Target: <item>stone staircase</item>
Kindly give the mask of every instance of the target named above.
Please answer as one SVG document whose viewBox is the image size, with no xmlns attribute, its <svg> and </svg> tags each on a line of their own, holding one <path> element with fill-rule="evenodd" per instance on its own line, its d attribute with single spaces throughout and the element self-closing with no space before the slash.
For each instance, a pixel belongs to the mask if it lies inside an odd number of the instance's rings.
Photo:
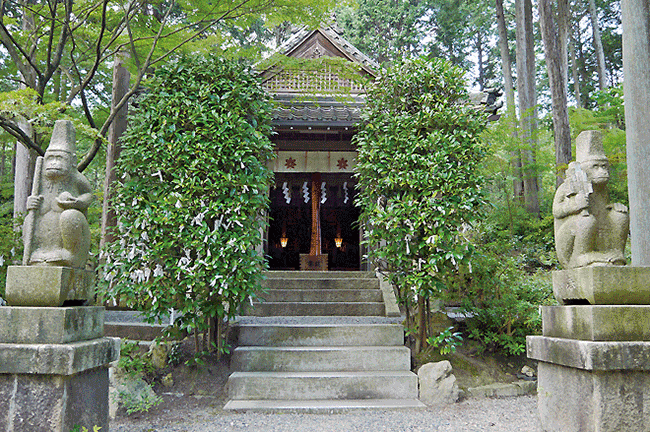
<svg viewBox="0 0 650 432">
<path fill-rule="evenodd" d="M 281 410 L 312 411 L 363 408 L 411 408 L 424 406 L 418 399 L 417 376 L 410 371 L 410 353 L 403 343 L 403 329 L 399 318 L 388 318 L 378 279 L 370 272 L 268 272 L 265 283 L 266 293 L 261 296 L 266 302 L 254 304 L 238 322 L 239 345 L 233 352 L 231 363 L 233 371 L 228 381 L 229 400 L 223 409 L 230 410 Z"/>
</svg>

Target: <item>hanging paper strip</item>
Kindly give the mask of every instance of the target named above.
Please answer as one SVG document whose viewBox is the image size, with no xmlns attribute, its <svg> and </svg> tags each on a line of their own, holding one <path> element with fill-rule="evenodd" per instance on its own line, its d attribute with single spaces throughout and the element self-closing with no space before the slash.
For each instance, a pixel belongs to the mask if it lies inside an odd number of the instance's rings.
<svg viewBox="0 0 650 432">
<path fill-rule="evenodd" d="M 349 200 L 349 196 L 348 191 L 347 182 L 345 182 L 343 183 L 344 195 L 344 204 L 348 204 L 347 203 Z"/>
<path fill-rule="evenodd" d="M 291 192 L 288 186 L 287 182 L 284 182 L 282 186 L 283 194 L 287 205 L 291 203 Z"/>
<path fill-rule="evenodd" d="M 308 186 L 308 182 L 304 182 L 302 187 L 304 200 L 304 203 L 308 203 L 310 198 Z"/>
<path fill-rule="evenodd" d="M 326 182 L 322 182 L 321 187 L 321 204 L 323 204 L 327 201 L 326 190 Z"/>
</svg>

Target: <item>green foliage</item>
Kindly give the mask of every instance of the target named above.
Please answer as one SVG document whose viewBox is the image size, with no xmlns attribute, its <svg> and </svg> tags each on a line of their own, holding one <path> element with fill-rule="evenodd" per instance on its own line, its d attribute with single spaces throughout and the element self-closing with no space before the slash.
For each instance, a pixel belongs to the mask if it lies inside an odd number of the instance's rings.
<svg viewBox="0 0 650 432">
<path fill-rule="evenodd" d="M 395 2 L 388 0 L 359 0 L 354 7 L 350 6 L 338 7 L 336 14 L 337 22 L 343 30 L 345 36 L 354 46 L 381 63 L 393 61 L 408 55 L 415 55 L 422 52 L 421 41 L 424 36 L 422 25 L 427 8 L 426 1 L 407 1 Z"/>
<path fill-rule="evenodd" d="M 4 297 L 5 292 L 7 267 L 15 261 L 20 261 L 22 249 L 22 240 L 20 236 L 20 232 L 14 230 L 14 222 L 18 223 L 23 221 L 14 221 L 13 216 L 13 184 L 8 173 L 7 175 L 0 177 L 0 298 Z"/>
<path fill-rule="evenodd" d="M 155 369 L 149 357 L 144 353 L 140 349 L 137 341 L 122 340 L 120 352 L 120 357 L 118 361 L 118 367 L 132 377 L 139 377 L 153 372 Z"/>
<path fill-rule="evenodd" d="M 621 83 L 618 87 L 609 88 L 604 91 L 596 92 L 594 96 L 597 103 L 594 109 L 571 108 L 569 114 L 573 140 L 584 130 L 598 130 L 602 132 L 604 150 L 610 162 L 610 180 L 608 184 L 610 192 L 610 198 L 612 202 L 628 203 L 627 181 L 626 144 L 623 97 L 623 87 Z M 573 154 L 575 155 L 575 140 L 574 142 Z"/>
<path fill-rule="evenodd" d="M 471 273 L 468 268 L 458 280 L 456 296 L 462 299 L 462 308 L 467 317 L 467 329 L 468 337 L 480 341 L 485 349 L 504 352 L 509 355 L 518 355 L 525 352 L 525 336 L 532 334 L 539 334 L 541 330 L 541 319 L 538 306 L 555 304 L 549 273 L 542 271 L 530 274 L 523 270 L 516 257 L 507 257 L 515 250 L 505 244 L 497 242 L 478 246 L 472 264 Z"/>
<path fill-rule="evenodd" d="M 118 395 L 120 402 L 125 409 L 128 415 L 130 415 L 139 412 L 147 412 L 152 408 L 158 405 L 163 401 L 162 397 L 156 395 L 152 392 L 145 392 L 135 395 L 127 391 L 119 391 Z"/>
<path fill-rule="evenodd" d="M 362 210 L 361 217 L 367 228 L 363 242 L 371 252 L 370 260 L 376 267 L 388 272 L 387 278 L 398 289 L 398 301 L 408 307 L 420 296 L 426 298 L 438 296 L 445 288 L 446 274 L 455 272 L 459 265 L 470 257 L 472 248 L 464 235 L 477 216 L 483 197 L 481 189 L 483 179 L 478 169 L 486 149 L 479 136 L 486 124 L 485 115 L 467 106 L 465 84 L 461 70 L 440 59 L 428 61 L 418 59 L 404 61 L 381 73 L 368 95 L 364 122 L 355 138 L 359 151 L 357 167 L 360 191 L 357 201 Z"/>
<path fill-rule="evenodd" d="M 456 352 L 457 347 L 461 345 L 463 340 L 461 332 L 451 332 L 455 327 L 449 327 L 438 335 L 427 338 L 428 344 L 434 348 L 439 348 L 440 355 L 444 355 Z"/>
<path fill-rule="evenodd" d="M 90 432 L 90 430 L 88 428 L 77 425 L 78 426 L 74 426 L 72 430 L 69 432 Z M 95 425 L 92 430 L 92 432 L 99 432 L 102 428 L 102 427 Z"/>
<path fill-rule="evenodd" d="M 181 329 L 203 331 L 207 329 L 210 318 L 222 319 L 234 316 L 241 305 L 255 295 L 266 261 L 254 250 L 260 241 L 260 231 L 266 223 L 262 215 L 268 206 L 267 192 L 272 174 L 265 164 L 274 156 L 269 139 L 271 107 L 266 94 L 247 67 L 240 63 L 208 55 L 204 57 L 183 57 L 157 70 L 132 115 L 122 145 L 122 155 L 118 165 L 119 176 L 124 181 L 115 188 L 115 206 L 118 218 L 120 240 L 108 246 L 104 271 L 107 297 L 122 297 L 128 306 L 141 310 L 152 322 L 173 307 L 181 314 L 174 324 Z"/>
</svg>

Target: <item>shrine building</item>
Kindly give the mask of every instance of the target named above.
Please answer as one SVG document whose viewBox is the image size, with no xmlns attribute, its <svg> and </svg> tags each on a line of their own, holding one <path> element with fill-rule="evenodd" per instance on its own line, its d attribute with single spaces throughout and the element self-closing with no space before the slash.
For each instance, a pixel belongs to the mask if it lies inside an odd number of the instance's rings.
<svg viewBox="0 0 650 432">
<path fill-rule="evenodd" d="M 270 270 L 371 270 L 363 259 L 365 252 L 361 241 L 363 229 L 359 222 L 360 211 L 354 204 L 357 182 L 354 174 L 357 152 L 351 141 L 365 101 L 365 89 L 361 82 L 371 83 L 375 78 L 380 66 L 349 43 L 332 26 L 313 30 L 304 29 L 293 35 L 278 51 L 285 58 L 303 64 L 302 68 L 291 68 L 291 62 L 271 64 L 260 72 L 264 88 L 270 93 L 277 106 L 274 113 L 273 126 L 276 134 L 272 138 L 277 156 L 269 165 L 275 174 L 274 184 L 270 188 L 269 226 L 263 241 L 264 253 L 268 256 Z M 342 59 L 338 64 L 349 62 L 360 79 L 352 79 L 333 64 L 318 59 Z M 473 95 L 471 103 L 478 104 L 493 103 L 497 92 Z M 497 112 L 493 106 L 489 110 Z"/>
</svg>

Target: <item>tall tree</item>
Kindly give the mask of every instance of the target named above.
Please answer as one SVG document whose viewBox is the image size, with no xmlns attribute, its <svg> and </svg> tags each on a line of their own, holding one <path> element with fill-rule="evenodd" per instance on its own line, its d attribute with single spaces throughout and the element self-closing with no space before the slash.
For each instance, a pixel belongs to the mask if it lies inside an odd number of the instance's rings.
<svg viewBox="0 0 650 432">
<path fill-rule="evenodd" d="M 505 93 L 507 114 L 511 122 L 512 133 L 516 136 L 516 124 L 517 120 L 515 100 L 515 91 L 513 83 L 510 50 L 508 42 L 508 34 L 503 4 L 503 0 L 495 0 L 496 13 L 498 33 L 499 37 L 498 41 L 500 52 Z M 521 154 L 518 148 L 512 152 L 512 161 L 514 173 L 513 184 L 513 195 L 516 197 L 523 197 L 523 192 L 524 188 L 523 183 Z"/>
<path fill-rule="evenodd" d="M 593 35 L 593 46 L 596 54 L 599 89 L 603 90 L 607 88 L 606 72 L 604 51 L 599 27 L 598 16 L 595 0 L 589 0 L 589 13 Z"/>
<path fill-rule="evenodd" d="M 535 57 L 532 0 L 515 0 L 516 22 L 516 36 L 517 84 L 520 113 L 520 126 L 522 144 L 524 183 L 524 202 L 527 210 L 533 214 L 539 214 L 540 210 L 539 203 L 539 192 L 536 162 L 537 140 L 537 122 L 535 76 Z"/>
<path fill-rule="evenodd" d="M 363 52 L 381 63 L 393 61 L 403 57 L 417 55 L 422 52 L 421 40 L 424 36 L 423 31 L 423 22 L 428 6 L 426 0 L 359 0 L 356 9 L 349 6 L 339 8 L 336 13 L 337 23 L 341 28 L 346 38 Z"/>
<path fill-rule="evenodd" d="M 113 0 L 92 0 L 88 2 L 77 2 L 72 0 L 52 1 L 21 1 L 20 5 L 10 0 L 5 0 L 0 8 L 0 42 L 20 72 L 24 85 L 35 90 L 40 103 L 45 103 L 56 86 L 58 71 L 66 75 L 71 85 L 66 101 L 78 103 L 89 126 L 96 137 L 88 152 L 81 158 L 78 168 L 81 172 L 90 164 L 105 141 L 109 128 L 115 117 L 131 96 L 137 92 L 144 77 L 153 68 L 169 59 L 174 52 L 185 50 L 203 50 L 224 45 L 223 32 L 229 26 L 246 26 L 263 15 L 270 26 L 288 19 L 314 23 L 319 21 L 333 5 L 333 1 L 307 0 L 244 0 L 235 3 L 204 0 L 181 4 L 171 0 L 154 3 L 142 2 L 120 2 Z M 119 101 L 114 101 L 101 124 L 97 114 L 106 97 L 100 88 L 110 88 L 109 74 L 104 65 L 118 52 L 128 50 L 131 59 L 129 66 L 134 72 L 130 87 Z M 20 119 L 13 113 L 1 113 L 0 126 L 22 143 L 39 154 L 44 154 L 41 137 L 38 132 L 33 136 L 23 133 L 19 126 Z M 16 169 L 16 183 L 29 184 L 29 162 L 23 162 Z M 24 205 L 17 196 L 15 200 L 17 206 Z"/>
<path fill-rule="evenodd" d="M 563 182 L 563 173 L 571 160 L 571 137 L 567 105 L 567 79 L 566 72 L 568 68 L 567 64 L 566 39 L 567 34 L 566 30 L 562 31 L 568 21 L 566 17 L 568 10 L 568 0 L 557 0 L 557 7 L 554 8 L 553 0 L 539 0 L 539 7 L 540 27 L 542 35 L 552 101 L 552 112 L 554 132 L 557 187 Z"/>
</svg>

